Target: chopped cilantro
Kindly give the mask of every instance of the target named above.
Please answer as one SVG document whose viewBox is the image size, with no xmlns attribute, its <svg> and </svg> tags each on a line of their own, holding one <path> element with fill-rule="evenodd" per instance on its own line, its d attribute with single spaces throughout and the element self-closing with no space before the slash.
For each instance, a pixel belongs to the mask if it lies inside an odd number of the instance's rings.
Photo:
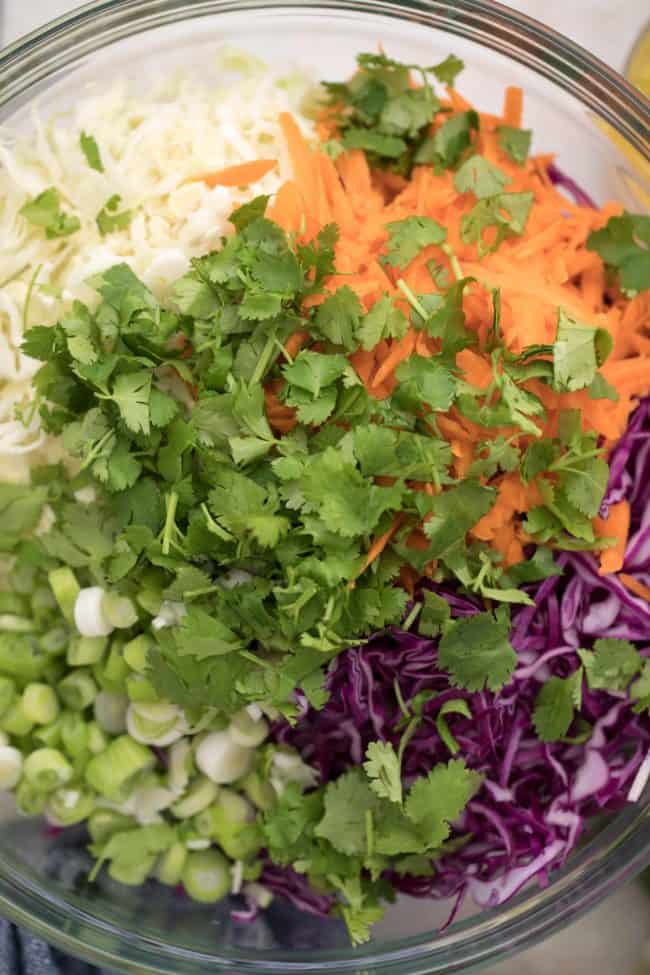
<svg viewBox="0 0 650 975">
<path fill-rule="evenodd" d="M 33 225 L 44 228 L 47 239 L 53 239 L 67 236 L 79 230 L 81 225 L 79 218 L 64 212 L 61 208 L 61 198 L 59 192 L 56 188 L 50 187 L 22 206 L 19 212 Z"/>
<path fill-rule="evenodd" d="M 509 641 L 510 617 L 507 609 L 501 607 L 494 613 L 486 612 L 463 618 L 449 621 L 445 626 L 439 647 L 438 659 L 441 667 L 448 671 L 452 685 L 471 691 L 480 691 L 486 687 L 494 691 L 499 690 L 508 683 L 516 665 L 516 655 Z"/>
<path fill-rule="evenodd" d="M 499 148 L 515 162 L 522 166 L 528 157 L 532 136 L 531 130 L 522 129 L 505 125 L 500 125 L 497 130 L 498 134 L 498 142 Z"/>
<path fill-rule="evenodd" d="M 536 699 L 533 714 L 533 723 L 540 739 L 545 742 L 558 741 L 566 736 L 573 720 L 576 708 L 581 708 L 582 669 L 580 669 L 568 678 L 550 677 L 543 685 Z"/>
<path fill-rule="evenodd" d="M 99 148 L 95 138 L 92 135 L 82 131 L 79 138 L 80 147 L 84 155 L 89 166 L 98 172 L 103 173 L 104 168 Z"/>
<path fill-rule="evenodd" d="M 101 235 L 105 236 L 109 233 L 119 230 L 126 229 L 130 224 L 133 215 L 131 210 L 127 210 L 119 211 L 121 201 L 121 197 L 116 194 L 108 199 L 97 215 L 96 222 Z"/>
<path fill-rule="evenodd" d="M 603 228 L 590 234 L 587 243 L 587 248 L 598 253 L 606 265 L 619 275 L 621 285 L 626 291 L 637 292 L 650 288 L 650 216 L 626 213 L 619 216 L 612 217 Z"/>
<path fill-rule="evenodd" d="M 612 638 L 595 640 L 593 651 L 583 650 L 578 651 L 586 672 L 587 682 L 590 689 L 617 692 L 626 691 L 634 677 L 638 675 L 643 665 L 643 659 L 636 648 L 627 640 Z"/>
<path fill-rule="evenodd" d="M 406 268 L 411 261 L 426 247 L 433 244 L 440 245 L 446 240 L 446 230 L 435 221 L 427 217 L 412 216 L 386 225 L 389 235 L 388 247 L 385 259 L 387 263 L 400 269 Z"/>
</svg>

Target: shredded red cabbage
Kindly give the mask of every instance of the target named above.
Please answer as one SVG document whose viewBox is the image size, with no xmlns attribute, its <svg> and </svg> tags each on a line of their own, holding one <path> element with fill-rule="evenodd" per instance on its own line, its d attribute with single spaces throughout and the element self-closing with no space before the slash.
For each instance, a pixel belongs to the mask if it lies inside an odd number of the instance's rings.
<svg viewBox="0 0 650 975">
<path fill-rule="evenodd" d="M 406 704 L 421 690 L 435 691 L 436 697 L 424 706 L 423 719 L 405 751 L 403 767 L 406 784 L 450 756 L 436 729 L 436 717 L 445 700 L 464 698 L 472 710 L 472 720 L 456 713 L 446 719 L 467 764 L 484 775 L 484 784 L 454 827 L 454 836 L 471 835 L 467 844 L 437 861 L 434 877 L 388 875 L 394 887 L 413 896 L 461 899 L 468 892 L 481 907 L 503 903 L 532 879 L 546 885 L 550 871 L 565 862 L 593 815 L 620 810 L 645 762 L 650 744 L 650 717 L 634 714 L 627 695 L 585 689 L 581 717 L 593 727 L 587 743 L 542 743 L 536 735 L 531 720 L 534 702 L 543 683 L 551 676 L 567 677 L 581 665 L 576 648 L 591 646 L 595 637 L 618 637 L 635 641 L 643 655 L 650 658 L 650 605 L 632 593 L 614 576 L 600 576 L 595 558 L 591 554 L 563 553 L 556 559 L 564 573 L 527 588 L 536 604 L 514 613 L 511 637 L 519 663 L 511 683 L 500 692 L 470 693 L 451 687 L 447 674 L 437 668 L 437 642 L 397 628 L 375 635 L 366 645 L 349 650 L 334 661 L 327 680 L 331 698 L 320 712 L 307 708 L 294 727 L 278 722 L 275 739 L 293 746 L 318 770 L 324 783 L 363 761 L 366 745 L 377 738 L 399 743 L 401 713 L 394 686 L 396 681 Z M 627 431 L 611 455 L 611 476 L 602 511 L 624 496 L 631 502 L 632 520 L 624 570 L 650 585 L 650 398 L 637 409 Z M 263 882 L 301 907 L 305 900 L 305 880 L 293 872 L 276 867 L 266 869 Z M 454 617 L 476 613 L 482 608 L 476 600 L 444 586 L 432 587 L 448 600 Z M 327 912 L 331 902 L 313 895 L 306 909 Z"/>
<path fill-rule="evenodd" d="M 574 199 L 575 204 L 596 209 L 596 205 L 590 195 L 579 186 L 576 182 L 553 163 L 548 166 L 548 174 L 553 184 L 562 187 L 568 191 Z"/>
</svg>

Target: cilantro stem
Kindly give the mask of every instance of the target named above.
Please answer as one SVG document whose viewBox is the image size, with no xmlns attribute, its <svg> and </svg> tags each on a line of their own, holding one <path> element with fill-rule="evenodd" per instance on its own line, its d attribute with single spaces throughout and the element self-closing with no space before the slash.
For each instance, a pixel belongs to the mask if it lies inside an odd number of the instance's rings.
<svg viewBox="0 0 650 975">
<path fill-rule="evenodd" d="M 239 650 L 239 656 L 249 661 L 263 669 L 271 671 L 275 671 L 273 665 L 269 662 L 260 658 L 248 651 L 244 650 Z"/>
<path fill-rule="evenodd" d="M 372 856 L 374 851 L 374 827 L 372 811 L 366 809 L 365 816 L 366 846 L 368 856 Z"/>
<path fill-rule="evenodd" d="M 43 265 L 39 264 L 36 268 L 29 283 L 24 305 L 23 310 L 22 319 L 23 333 L 27 332 L 29 325 L 29 312 L 34 288 L 38 277 L 42 269 Z"/>
<path fill-rule="evenodd" d="M 0 282 L 0 289 L 2 289 L 21 277 L 24 272 L 28 270 L 32 265 L 28 263 L 18 270 L 12 274 L 7 278 Z"/>
<path fill-rule="evenodd" d="M 253 387 L 259 384 L 263 378 L 269 366 L 276 340 L 277 342 L 275 331 L 269 336 L 261 353 L 250 381 L 250 386 Z"/>
<path fill-rule="evenodd" d="M 399 278 L 397 282 L 397 286 L 405 296 L 418 315 L 425 320 L 429 317 L 426 310 L 406 283 L 403 278 Z"/>
<path fill-rule="evenodd" d="M 162 540 L 162 554 L 168 555 L 171 547 L 172 539 L 172 534 L 175 528 L 175 518 L 179 498 L 177 492 L 173 491 L 166 497 L 166 516 Z"/>
<path fill-rule="evenodd" d="M 444 243 L 440 245 L 442 251 L 445 253 L 449 260 L 452 271 L 457 282 L 463 278 L 463 272 L 461 266 L 455 253 L 448 243 Z"/>
<path fill-rule="evenodd" d="M 412 625 L 417 618 L 421 611 L 423 607 L 423 603 L 415 603 L 406 619 L 402 625 L 402 630 L 409 630 Z"/>
<path fill-rule="evenodd" d="M 281 355 L 282 355 L 289 365 L 293 364 L 294 359 L 287 351 L 283 344 L 277 339 L 277 336 L 274 336 L 274 343 L 277 347 Z"/>
<path fill-rule="evenodd" d="M 80 467 L 80 472 L 86 469 L 99 455 L 108 441 L 114 436 L 114 430 L 110 430 L 100 438 L 91 449 Z"/>
<path fill-rule="evenodd" d="M 398 759 L 401 766 L 404 753 L 417 728 L 421 721 L 421 716 L 414 716 L 405 730 L 400 741 L 398 752 Z"/>
<path fill-rule="evenodd" d="M 404 716 L 407 720 L 411 720 L 411 713 L 407 705 L 404 700 L 398 680 L 395 677 L 393 684 L 394 693 L 401 711 Z"/>
<path fill-rule="evenodd" d="M 221 587 L 217 585 L 209 586 L 198 589 L 186 591 L 183 594 L 185 600 L 191 599 L 210 594 L 214 592 L 219 591 Z"/>
</svg>

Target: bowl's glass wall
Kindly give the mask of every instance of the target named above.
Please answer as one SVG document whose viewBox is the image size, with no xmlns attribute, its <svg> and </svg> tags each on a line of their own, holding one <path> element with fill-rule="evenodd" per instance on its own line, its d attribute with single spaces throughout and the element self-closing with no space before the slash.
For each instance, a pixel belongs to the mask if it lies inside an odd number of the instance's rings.
<svg viewBox="0 0 650 975">
<path fill-rule="evenodd" d="M 95 15 L 55 29 L 0 59 L 0 121 L 22 129 L 29 125 L 28 103 L 37 95 L 44 114 L 70 106 L 85 83 L 102 87 L 122 77 L 146 87 L 182 68 L 215 82 L 213 52 L 221 43 L 242 47 L 276 64 L 301 66 L 318 78 L 340 79 L 352 71 L 355 53 L 382 45 L 390 55 L 413 62 L 432 63 L 452 52 L 466 60 L 461 89 L 479 108 L 498 113 L 505 85 L 521 85 L 526 91 L 525 125 L 534 129 L 534 152 L 557 152 L 557 161 L 600 202 L 615 198 L 639 210 L 647 193 L 648 114 L 640 99 L 610 72 L 573 45 L 491 3 L 460 0 L 456 2 L 296 4 L 255 4 L 235 0 L 176 3 L 169 0 L 93 4 Z M 86 883 L 88 861 L 78 834 L 70 830 L 56 837 L 46 835 L 40 822 L 15 818 L 10 805 L 0 809 L 0 909 L 78 954 L 130 971 L 180 973 L 330 972 L 397 975 L 468 971 L 522 947 L 572 919 L 650 859 L 650 804 L 624 810 L 560 872 L 547 892 L 532 891 L 504 910 L 459 920 L 442 938 L 433 933 L 447 910 L 440 905 L 403 899 L 390 911 L 369 946 L 351 953 L 342 926 L 300 915 L 278 902 L 253 925 L 233 924 L 226 904 L 215 909 L 196 905 L 163 888 L 128 889 L 104 879 L 94 886 Z"/>
</svg>

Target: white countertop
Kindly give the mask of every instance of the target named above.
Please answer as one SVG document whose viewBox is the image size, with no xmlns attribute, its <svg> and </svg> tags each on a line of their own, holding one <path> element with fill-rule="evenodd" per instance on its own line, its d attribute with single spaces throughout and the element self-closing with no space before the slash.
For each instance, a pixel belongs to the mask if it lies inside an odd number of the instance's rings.
<svg viewBox="0 0 650 975">
<path fill-rule="evenodd" d="M 638 975 L 643 941 L 650 936 L 650 911 L 648 901 L 635 886 L 620 891 L 586 918 L 538 947 L 492 969 L 484 975 Z M 543 21 L 578 42 L 619 70 L 623 70 L 633 44 L 650 15 L 648 0 L 511 0 L 509 6 Z M 5 44 L 80 5 L 74 0 L 0 0 L 0 41 Z"/>
</svg>

